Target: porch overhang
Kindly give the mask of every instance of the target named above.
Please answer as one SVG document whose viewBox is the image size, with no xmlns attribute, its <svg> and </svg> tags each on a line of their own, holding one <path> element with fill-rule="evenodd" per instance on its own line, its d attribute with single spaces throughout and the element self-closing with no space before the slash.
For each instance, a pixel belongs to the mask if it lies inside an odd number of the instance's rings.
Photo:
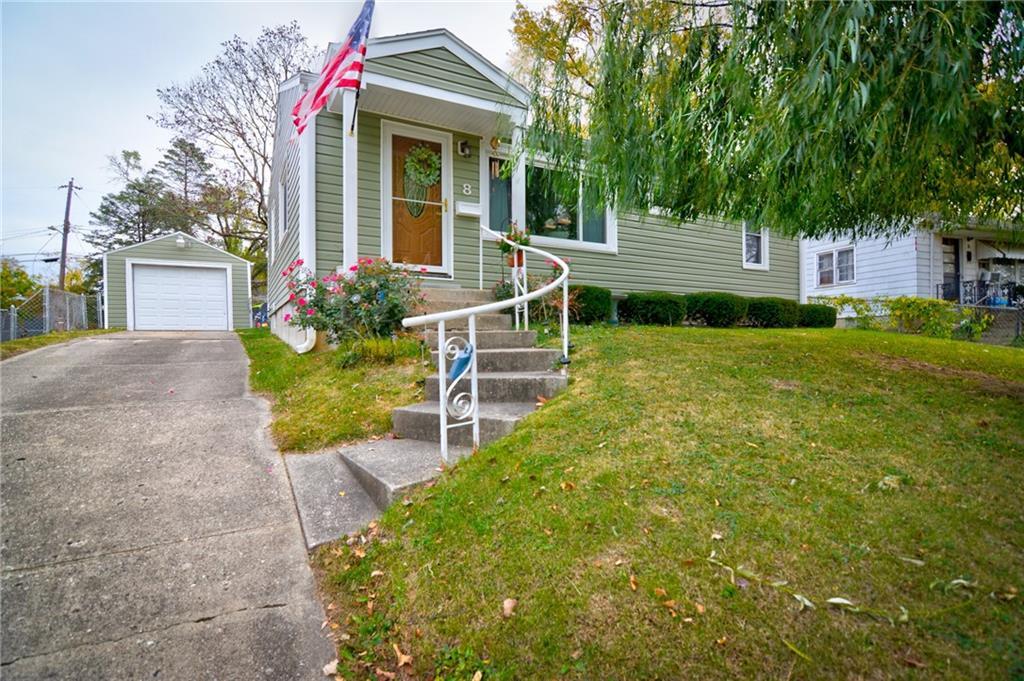
<svg viewBox="0 0 1024 681">
<path fill-rule="evenodd" d="M 488 138 L 495 135 L 509 136 L 515 128 L 520 127 L 525 123 L 526 110 L 511 99 L 506 102 L 500 102 L 458 93 L 381 74 L 365 73 L 358 108 L 360 112 L 368 112 L 435 126 Z M 327 107 L 329 111 L 344 115 L 341 93 L 335 93 Z"/>
</svg>

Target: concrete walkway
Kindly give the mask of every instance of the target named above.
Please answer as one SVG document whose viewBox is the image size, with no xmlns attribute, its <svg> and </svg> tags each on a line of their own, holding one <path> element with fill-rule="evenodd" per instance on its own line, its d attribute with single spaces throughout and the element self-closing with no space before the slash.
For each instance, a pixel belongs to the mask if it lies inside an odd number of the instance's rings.
<svg viewBox="0 0 1024 681">
<path fill-rule="evenodd" d="M 233 333 L 122 333 L 44 349 L 0 363 L 0 490 L 2 587 L 0 613 L 0 677 L 6 679 L 317 679 L 335 651 L 321 631 L 323 612 L 317 600 L 284 464 L 264 433 L 269 417 L 264 401 L 247 394 L 247 359 Z"/>
</svg>

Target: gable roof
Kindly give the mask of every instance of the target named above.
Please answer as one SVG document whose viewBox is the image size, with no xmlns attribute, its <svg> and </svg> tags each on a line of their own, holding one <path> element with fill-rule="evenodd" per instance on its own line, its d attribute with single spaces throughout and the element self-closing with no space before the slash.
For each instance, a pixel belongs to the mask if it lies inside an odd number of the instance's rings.
<svg viewBox="0 0 1024 681">
<path fill-rule="evenodd" d="M 518 103 L 524 107 L 528 105 L 530 97 L 529 90 L 517 82 L 506 72 L 492 63 L 448 30 L 443 28 L 372 38 L 367 42 L 367 61 L 377 58 L 439 48 L 447 49 L 474 70 L 497 87 L 506 92 Z M 335 55 L 340 47 L 341 43 L 330 43 L 325 58 L 325 63 Z"/>
<path fill-rule="evenodd" d="M 225 250 L 202 241 L 193 236 L 181 231 L 176 231 L 150 239 L 143 242 L 111 250 L 103 253 L 104 257 L 110 254 L 122 252 L 169 238 L 181 236 L 198 244 L 205 247 L 219 252 L 236 259 L 248 265 L 253 263 L 241 257 L 231 253 Z"/>
</svg>

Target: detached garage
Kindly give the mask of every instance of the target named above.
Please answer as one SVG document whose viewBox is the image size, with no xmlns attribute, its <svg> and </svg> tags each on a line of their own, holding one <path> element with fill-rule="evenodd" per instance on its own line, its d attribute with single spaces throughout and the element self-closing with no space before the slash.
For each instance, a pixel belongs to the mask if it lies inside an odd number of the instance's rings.
<svg viewBox="0 0 1024 681">
<path fill-rule="evenodd" d="M 103 257 L 105 316 L 107 328 L 123 327 L 129 330 L 230 330 L 249 327 L 251 323 L 251 263 L 239 257 L 180 232 L 156 238 L 149 241 L 108 252 Z"/>
</svg>

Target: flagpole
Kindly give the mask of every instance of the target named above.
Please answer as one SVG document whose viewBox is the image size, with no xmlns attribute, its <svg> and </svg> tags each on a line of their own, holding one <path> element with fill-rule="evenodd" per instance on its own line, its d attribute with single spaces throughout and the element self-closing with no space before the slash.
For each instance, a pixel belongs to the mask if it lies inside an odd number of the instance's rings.
<svg viewBox="0 0 1024 681">
<path fill-rule="evenodd" d="M 356 116 L 361 87 L 357 87 L 355 90 L 355 94 L 353 106 L 352 118 L 349 132 L 348 133 L 349 137 L 354 135 L 354 129 L 356 121 Z"/>
</svg>

